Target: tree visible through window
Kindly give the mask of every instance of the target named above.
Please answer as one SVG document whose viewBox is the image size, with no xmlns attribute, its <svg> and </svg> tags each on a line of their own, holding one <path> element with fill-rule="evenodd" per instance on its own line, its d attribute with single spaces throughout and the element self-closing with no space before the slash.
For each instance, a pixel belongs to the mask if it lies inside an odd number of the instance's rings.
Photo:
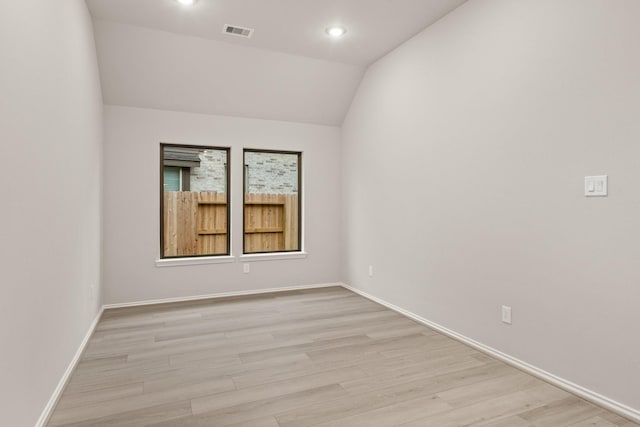
<svg viewBox="0 0 640 427">
<path fill-rule="evenodd" d="M 228 180 L 229 148 L 186 146 L 161 144 L 161 258 L 196 256 L 228 255 L 230 245 L 228 225 L 229 221 L 228 196 L 227 192 Z"/>
<path fill-rule="evenodd" d="M 301 190 L 301 153 L 261 150 L 246 150 L 244 152 L 244 254 L 257 253 L 301 251 L 301 202 L 300 198 Z"/>
</svg>

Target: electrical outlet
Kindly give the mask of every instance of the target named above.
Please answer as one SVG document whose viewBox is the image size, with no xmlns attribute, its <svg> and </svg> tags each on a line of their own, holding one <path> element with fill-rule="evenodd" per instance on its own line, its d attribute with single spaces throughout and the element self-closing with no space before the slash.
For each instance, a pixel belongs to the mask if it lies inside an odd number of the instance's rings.
<svg viewBox="0 0 640 427">
<path fill-rule="evenodd" d="M 512 308 L 509 306 L 504 306 L 503 304 L 501 314 L 501 319 L 503 323 L 508 324 L 512 324 Z"/>
<path fill-rule="evenodd" d="M 243 273 L 248 274 L 250 271 L 250 264 L 248 263 L 244 263 L 243 266 Z"/>
<path fill-rule="evenodd" d="M 374 270 L 372 265 L 369 265 L 368 270 L 368 275 L 369 277 L 373 277 L 374 275 Z"/>
</svg>

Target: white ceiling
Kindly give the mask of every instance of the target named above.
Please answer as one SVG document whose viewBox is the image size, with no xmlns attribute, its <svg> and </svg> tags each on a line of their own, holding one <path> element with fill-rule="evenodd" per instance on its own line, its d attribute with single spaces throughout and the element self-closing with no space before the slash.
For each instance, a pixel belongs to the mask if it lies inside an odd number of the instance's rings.
<svg viewBox="0 0 640 427">
<path fill-rule="evenodd" d="M 341 123 L 364 72 L 361 67 L 280 53 L 261 49 L 242 47 L 226 43 L 104 21 L 95 21 L 94 25 L 104 103 L 108 104 L 189 112 L 334 125 Z"/>
<path fill-rule="evenodd" d="M 443 16 L 466 0 L 198 0 L 194 6 L 186 7 L 173 0 L 87 0 L 91 13 L 95 18 L 242 45 L 315 58 L 364 66 L 368 65 Z M 223 24 L 228 24 L 254 28 L 255 32 L 250 40 L 222 34 Z M 340 41 L 332 40 L 324 31 L 326 27 L 338 24 L 348 29 L 347 33 Z"/>
<path fill-rule="evenodd" d="M 96 39 L 105 103 L 109 104 L 304 122 L 333 125 L 340 125 L 367 66 L 467 0 L 198 0 L 192 7 L 186 7 L 173 0 L 86 0 L 95 21 Z M 246 39 L 221 33 L 224 23 L 256 29 L 251 39 Z M 347 27 L 347 34 L 339 40 L 331 39 L 324 31 L 330 24 Z"/>
</svg>

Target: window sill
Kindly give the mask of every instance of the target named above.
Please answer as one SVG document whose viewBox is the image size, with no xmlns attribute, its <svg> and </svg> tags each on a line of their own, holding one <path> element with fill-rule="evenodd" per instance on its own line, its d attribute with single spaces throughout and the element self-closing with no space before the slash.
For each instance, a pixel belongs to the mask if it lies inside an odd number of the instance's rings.
<svg viewBox="0 0 640 427">
<path fill-rule="evenodd" d="M 238 258 L 240 262 L 267 261 L 277 260 L 298 259 L 303 259 L 307 257 L 307 252 L 277 252 L 275 253 L 253 254 L 249 254 L 243 255 Z"/>
<path fill-rule="evenodd" d="M 217 256 L 215 257 L 202 257 L 180 258 L 173 258 L 159 259 L 155 261 L 156 267 L 165 267 L 180 266 L 195 265 L 212 264 L 231 263 L 235 262 L 236 257 L 232 256 Z"/>
</svg>

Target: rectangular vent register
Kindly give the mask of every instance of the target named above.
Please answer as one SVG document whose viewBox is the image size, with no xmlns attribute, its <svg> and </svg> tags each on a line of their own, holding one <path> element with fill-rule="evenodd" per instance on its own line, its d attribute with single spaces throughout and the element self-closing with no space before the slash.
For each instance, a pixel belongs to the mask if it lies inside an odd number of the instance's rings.
<svg viewBox="0 0 640 427">
<path fill-rule="evenodd" d="M 232 25 L 225 24 L 223 28 L 223 33 L 230 35 L 231 35 L 242 37 L 249 38 L 253 35 L 254 29 L 241 27 Z"/>
</svg>

